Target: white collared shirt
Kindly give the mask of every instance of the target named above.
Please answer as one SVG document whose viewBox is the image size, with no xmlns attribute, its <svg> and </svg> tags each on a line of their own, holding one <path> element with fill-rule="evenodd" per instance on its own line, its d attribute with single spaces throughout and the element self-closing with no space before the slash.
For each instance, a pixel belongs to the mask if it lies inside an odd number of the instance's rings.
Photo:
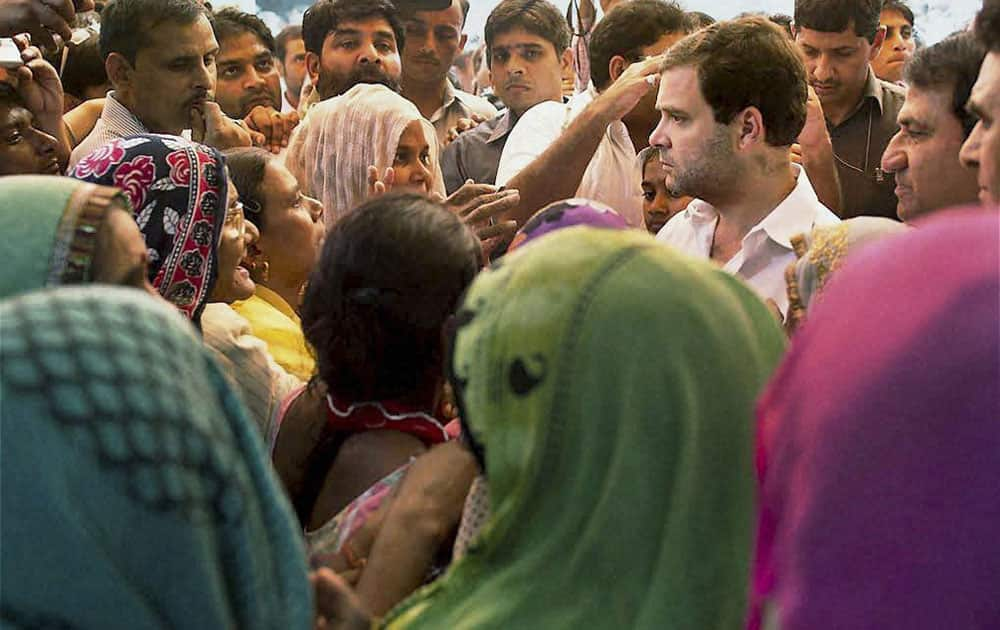
<svg viewBox="0 0 1000 630">
<path fill-rule="evenodd" d="M 839 223 L 840 219 L 819 201 L 805 172 L 797 165 L 793 165 L 798 180 L 792 192 L 743 238 L 741 248 L 723 267 L 725 271 L 741 277 L 763 298 L 774 300 L 783 314 L 787 312 L 788 304 L 785 274 L 788 265 L 797 260 L 789 240 L 797 234 L 808 233 L 814 228 Z M 656 236 L 658 240 L 697 258 L 709 259 L 714 236 L 719 217 L 718 211 L 707 202 L 695 198 L 684 211 L 672 217 Z"/>
<path fill-rule="evenodd" d="M 124 105 L 116 99 L 112 90 L 105 97 L 102 113 L 91 132 L 80 143 L 72 152 L 69 162 L 69 169 L 72 169 L 75 164 L 95 150 L 114 139 L 149 133 L 149 131 L 137 117 Z"/>
<path fill-rule="evenodd" d="M 616 121 L 608 126 L 582 178 L 575 196 L 590 199 L 604 203 L 621 215 L 631 227 L 645 228 L 642 206 L 641 172 L 637 162 L 637 154 L 626 127 L 621 121 Z M 592 87 L 587 91 L 576 95 L 566 104 L 551 101 L 540 103 L 525 112 L 509 135 L 500 159 L 496 184 L 503 185 L 540 156 L 563 132 L 577 115 L 598 95 Z"/>
</svg>

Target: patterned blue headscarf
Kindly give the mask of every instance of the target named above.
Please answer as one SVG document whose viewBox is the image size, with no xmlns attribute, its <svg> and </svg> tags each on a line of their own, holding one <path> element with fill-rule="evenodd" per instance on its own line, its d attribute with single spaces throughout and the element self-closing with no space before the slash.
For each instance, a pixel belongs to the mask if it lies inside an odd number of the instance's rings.
<svg viewBox="0 0 1000 630">
<path fill-rule="evenodd" d="M 180 628 L 311 629 L 313 609 L 303 547 L 290 508 L 268 464 L 261 440 L 188 322 L 169 307 L 134 289 L 91 286 L 56 289 L 27 295 L 0 304 L 0 538 L 3 542 L 0 570 L 0 625 L 29 628 Z"/>
</svg>

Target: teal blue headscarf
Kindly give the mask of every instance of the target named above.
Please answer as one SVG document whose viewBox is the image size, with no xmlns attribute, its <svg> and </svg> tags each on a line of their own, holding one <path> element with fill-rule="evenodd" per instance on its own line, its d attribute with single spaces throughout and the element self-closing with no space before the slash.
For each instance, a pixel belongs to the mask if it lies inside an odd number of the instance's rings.
<svg viewBox="0 0 1000 630">
<path fill-rule="evenodd" d="M 64 288 L 24 295 L 0 304 L 0 537 L 2 541 L 0 608 L 3 627 L 52 628 L 176 628 L 311 629 L 313 610 L 304 552 L 290 508 L 268 465 L 261 441 L 187 320 L 176 311 L 134 289 L 89 286 Z"/>
</svg>

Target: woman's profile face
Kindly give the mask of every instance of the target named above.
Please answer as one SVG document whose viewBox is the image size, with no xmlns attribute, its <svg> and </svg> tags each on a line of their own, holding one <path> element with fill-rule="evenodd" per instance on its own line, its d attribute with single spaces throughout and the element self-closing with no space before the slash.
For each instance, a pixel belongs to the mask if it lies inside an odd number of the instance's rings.
<svg viewBox="0 0 1000 630">
<path fill-rule="evenodd" d="M 426 194 L 430 192 L 432 184 L 432 172 L 434 167 L 431 160 L 429 143 L 420 120 L 414 120 L 407 125 L 400 137 L 393 163 L 394 179 L 393 191 Z"/>
<path fill-rule="evenodd" d="M 240 265 L 246 257 L 249 247 L 255 243 L 259 237 L 259 233 L 253 224 L 245 220 L 243 213 L 243 207 L 238 198 L 238 192 L 231 180 L 228 186 L 228 203 L 218 247 L 218 274 L 208 301 L 230 303 L 252 297 L 255 290 L 255 285 L 251 278 L 248 270 Z"/>
<path fill-rule="evenodd" d="M 326 231 L 323 219 L 323 206 L 317 201 L 303 195 L 294 176 L 276 160 L 269 160 L 260 187 L 263 192 L 263 220 L 258 248 L 268 262 L 270 274 L 305 281 L 314 267 L 319 256 Z"/>
</svg>

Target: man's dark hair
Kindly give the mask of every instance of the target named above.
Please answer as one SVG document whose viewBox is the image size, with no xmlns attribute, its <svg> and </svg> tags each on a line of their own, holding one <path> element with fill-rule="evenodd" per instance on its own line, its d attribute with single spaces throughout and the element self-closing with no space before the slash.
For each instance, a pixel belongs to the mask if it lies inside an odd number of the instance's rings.
<svg viewBox="0 0 1000 630">
<path fill-rule="evenodd" d="M 324 41 L 329 34 L 337 29 L 339 24 L 350 21 L 365 21 L 375 18 L 383 18 L 388 22 L 395 36 L 397 51 L 404 48 L 405 32 L 397 10 L 393 4 L 387 0 L 320 0 L 307 9 L 303 17 L 302 32 L 306 51 L 321 56 Z"/>
<path fill-rule="evenodd" d="M 963 32 L 951 36 L 932 46 L 918 50 L 904 68 L 903 81 L 914 88 L 928 90 L 951 91 L 952 95 L 952 112 L 961 123 L 966 137 L 970 134 L 977 121 L 975 116 L 966 111 L 965 106 L 978 76 L 979 70 L 986 53 L 985 49 L 971 33 Z"/>
<path fill-rule="evenodd" d="M 193 24 L 202 15 L 211 21 L 211 13 L 195 0 L 112 0 L 105 7 L 101 14 L 100 49 L 101 58 L 106 60 L 111 53 L 117 53 L 123 56 L 130 64 L 134 65 L 139 50 L 148 44 L 152 33 L 158 26 L 166 22 L 171 22 L 183 25 Z"/>
<path fill-rule="evenodd" d="M 275 43 L 273 35 L 265 23 L 256 15 L 244 12 L 235 7 L 227 7 L 214 12 L 212 24 L 215 36 L 221 48 L 223 41 L 231 37 L 238 36 L 248 33 L 256 36 L 271 53 L 275 54 Z"/>
<path fill-rule="evenodd" d="M 352 402 L 406 398 L 418 392 L 443 375 L 444 363 L 442 336 L 445 321 L 455 312 L 459 299 L 478 271 L 481 263 L 481 248 L 475 236 L 455 214 L 423 196 L 414 194 L 391 194 L 369 200 L 340 219 L 328 233 L 317 265 L 308 283 L 301 309 L 302 331 L 316 355 L 318 375 L 336 395 Z"/>
<path fill-rule="evenodd" d="M 979 42 L 990 52 L 1000 52 L 1000 0 L 984 0 L 981 10 L 978 12 L 974 22 L 974 33 Z"/>
<path fill-rule="evenodd" d="M 288 42 L 298 39 L 302 39 L 302 29 L 301 25 L 294 24 L 287 26 L 281 30 L 275 39 L 275 56 L 284 64 Z"/>
<path fill-rule="evenodd" d="M 915 24 L 914 13 L 910 7 L 902 0 L 884 0 L 881 11 L 893 11 L 900 14 L 910 25 L 912 28 Z"/>
<path fill-rule="evenodd" d="M 691 66 L 697 70 L 700 88 L 705 101 L 712 107 L 716 123 L 729 124 L 740 111 L 752 106 L 760 111 L 764 122 L 766 143 L 778 147 L 792 145 L 804 126 L 806 117 L 807 77 L 803 62 L 796 46 L 774 23 L 763 17 L 749 17 L 736 20 L 720 22 L 704 28 L 675 44 L 667 53 L 661 68 L 663 72 L 673 68 Z"/>
<path fill-rule="evenodd" d="M 558 57 L 570 46 L 571 36 L 570 28 L 564 16 L 552 3 L 545 0 L 503 0 L 492 11 L 487 19 L 484 30 L 486 59 L 489 66 L 492 62 L 491 51 L 493 43 L 497 36 L 518 28 L 544 39 L 552 44 Z"/>
<path fill-rule="evenodd" d="M 60 79 L 65 93 L 75 96 L 82 100 L 88 88 L 104 85 L 108 83 L 104 62 L 100 54 L 98 35 L 94 35 L 82 43 L 70 49 Z"/>
<path fill-rule="evenodd" d="M 688 11 L 686 15 L 688 22 L 688 31 L 691 32 L 712 24 L 716 22 L 717 20 L 709 14 L 699 11 Z"/>
<path fill-rule="evenodd" d="M 767 16 L 770 21 L 780 27 L 790 38 L 794 38 L 794 34 L 792 26 L 793 22 L 792 16 L 780 13 L 774 13 Z"/>
<path fill-rule="evenodd" d="M 796 28 L 805 28 L 822 32 L 837 33 L 845 31 L 853 25 L 854 33 L 873 43 L 880 26 L 880 15 L 882 7 L 882 0 L 795 0 L 794 21 Z"/>
<path fill-rule="evenodd" d="M 689 33 L 689 23 L 685 13 L 676 2 L 664 0 L 632 0 L 617 5 L 594 28 L 589 46 L 589 53 L 591 65 L 591 78 L 597 90 L 604 90 L 611 82 L 609 63 L 613 56 L 621 56 L 630 62 L 636 62 L 641 55 L 641 49 L 655 43 L 667 33 Z"/>
</svg>

